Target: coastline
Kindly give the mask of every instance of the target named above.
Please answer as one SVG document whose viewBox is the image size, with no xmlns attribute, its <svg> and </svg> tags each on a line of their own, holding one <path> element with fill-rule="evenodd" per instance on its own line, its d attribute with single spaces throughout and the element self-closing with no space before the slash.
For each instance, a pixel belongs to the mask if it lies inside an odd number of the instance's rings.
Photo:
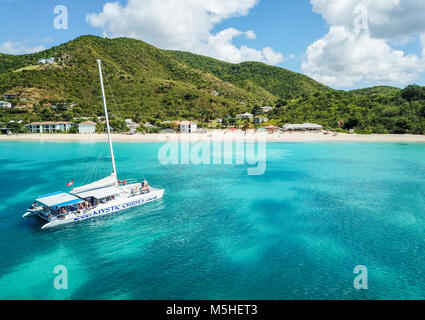
<svg viewBox="0 0 425 320">
<path fill-rule="evenodd" d="M 208 133 L 200 134 L 201 133 L 185 134 L 144 134 L 129 135 L 123 134 L 113 134 L 112 139 L 116 142 L 132 142 L 147 143 L 185 140 L 196 141 L 243 141 L 246 139 L 266 139 L 267 142 L 366 142 L 382 142 L 395 143 L 399 142 L 412 143 L 425 143 L 425 135 L 417 135 L 373 134 L 369 135 L 347 134 L 341 133 L 336 136 L 331 134 L 325 135 L 322 133 L 273 133 L 275 134 L 259 133 L 255 134 L 250 132 L 245 133 L 243 132 L 226 132 L 222 129 Z M 17 135 L 0 135 L 0 141 L 53 142 L 102 142 L 107 141 L 107 134 L 82 135 L 78 134 L 19 134 Z"/>
</svg>

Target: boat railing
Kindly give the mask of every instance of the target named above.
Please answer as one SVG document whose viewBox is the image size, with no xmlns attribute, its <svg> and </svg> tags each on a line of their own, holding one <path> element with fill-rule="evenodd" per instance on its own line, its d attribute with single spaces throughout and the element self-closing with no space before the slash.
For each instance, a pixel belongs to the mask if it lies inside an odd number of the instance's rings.
<svg viewBox="0 0 425 320">
<path fill-rule="evenodd" d="M 127 179 L 121 180 L 121 182 L 120 186 L 122 186 L 135 184 L 139 183 L 137 179 L 131 178 L 129 179 Z M 125 185 L 124 184 L 123 182 L 125 181 Z"/>
</svg>

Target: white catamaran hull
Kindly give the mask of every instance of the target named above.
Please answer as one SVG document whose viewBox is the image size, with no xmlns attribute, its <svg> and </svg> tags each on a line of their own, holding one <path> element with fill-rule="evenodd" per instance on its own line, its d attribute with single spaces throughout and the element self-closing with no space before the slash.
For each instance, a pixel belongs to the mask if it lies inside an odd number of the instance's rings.
<svg viewBox="0 0 425 320">
<path fill-rule="evenodd" d="M 66 216 L 66 218 L 62 220 L 55 220 L 48 223 L 43 226 L 42 229 L 49 229 L 70 224 L 108 215 L 118 213 L 118 212 L 132 208 L 161 199 L 164 193 L 164 190 L 156 190 L 146 194 L 140 195 L 108 202 L 108 203 L 99 205 L 91 210 L 79 215 L 73 214 Z"/>
</svg>

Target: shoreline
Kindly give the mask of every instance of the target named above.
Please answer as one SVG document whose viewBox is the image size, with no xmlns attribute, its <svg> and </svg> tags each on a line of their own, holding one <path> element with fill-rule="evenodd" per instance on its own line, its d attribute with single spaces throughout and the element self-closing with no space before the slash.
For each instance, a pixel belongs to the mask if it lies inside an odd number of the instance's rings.
<svg viewBox="0 0 425 320">
<path fill-rule="evenodd" d="M 258 139 L 265 140 L 270 143 L 275 142 L 376 142 L 382 142 L 395 143 L 400 142 L 409 143 L 425 143 L 425 135 L 415 135 L 375 134 L 367 135 L 349 134 L 341 133 L 336 136 L 331 134 L 325 135 L 322 133 L 273 133 L 275 134 L 259 133 L 255 134 L 250 132 L 245 133 L 243 132 L 226 132 L 222 130 L 202 134 L 198 133 L 188 134 L 138 134 L 134 135 L 118 134 L 113 134 L 112 138 L 114 142 L 132 142 L 147 143 L 177 141 L 231 141 L 244 141 L 247 139 Z M 107 141 L 107 134 L 95 134 L 91 135 L 71 134 L 20 134 L 16 135 L 0 135 L 0 141 L 47 142 L 103 142 Z"/>
</svg>

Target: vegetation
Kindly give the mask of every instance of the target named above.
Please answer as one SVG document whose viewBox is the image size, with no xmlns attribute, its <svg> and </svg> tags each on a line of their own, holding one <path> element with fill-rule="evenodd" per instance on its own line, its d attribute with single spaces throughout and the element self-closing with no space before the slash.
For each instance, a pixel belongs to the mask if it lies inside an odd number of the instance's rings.
<svg viewBox="0 0 425 320">
<path fill-rule="evenodd" d="M 235 114 L 250 112 L 260 116 L 262 106 L 274 106 L 274 110 L 267 114 L 271 123 L 282 125 L 286 123 L 313 122 L 321 124 L 328 128 L 338 128 L 343 131 L 353 129 L 360 133 L 425 133 L 425 87 L 413 85 L 403 89 L 384 86 L 351 91 L 338 91 L 325 86 L 301 74 L 255 62 L 232 64 L 185 52 L 160 50 L 141 41 L 126 38 L 106 39 L 93 36 L 83 36 L 69 42 L 35 54 L 15 56 L 0 54 L 0 95 L 16 95 L 12 102 L 16 108 L 0 110 L 0 122 L 7 123 L 11 120 L 73 121 L 77 118 L 88 117 L 95 120 L 103 114 L 96 60 L 102 59 L 106 89 L 111 117 L 111 125 L 117 130 L 127 130 L 123 119 L 130 118 L 139 123 L 149 122 L 160 127 L 159 120 L 187 119 L 205 123 L 218 118 L 223 118 L 222 126 L 237 125 Z M 37 66 L 38 59 L 54 57 L 57 65 Z M 97 124 L 97 131 L 103 130 L 102 124 Z M 240 123 L 244 128 L 248 127 L 246 123 Z"/>
</svg>

